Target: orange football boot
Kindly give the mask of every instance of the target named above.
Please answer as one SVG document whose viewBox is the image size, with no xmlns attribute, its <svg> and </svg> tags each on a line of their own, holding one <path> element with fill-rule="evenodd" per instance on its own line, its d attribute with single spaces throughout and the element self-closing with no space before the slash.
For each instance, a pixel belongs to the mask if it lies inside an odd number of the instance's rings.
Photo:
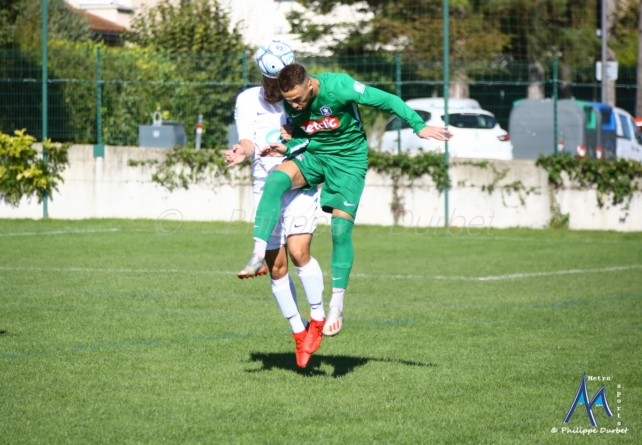
<svg viewBox="0 0 642 445">
<path fill-rule="evenodd" d="M 310 318 L 307 335 L 303 344 L 303 351 L 309 354 L 312 354 L 317 351 L 320 346 L 323 336 L 322 331 L 326 320 L 318 321 Z"/>
<path fill-rule="evenodd" d="M 310 360 L 311 354 L 304 352 L 303 347 L 304 342 L 307 336 L 307 330 L 297 333 L 293 333 L 292 335 L 296 343 L 296 351 L 295 353 L 297 365 L 301 368 L 305 368 Z"/>
</svg>

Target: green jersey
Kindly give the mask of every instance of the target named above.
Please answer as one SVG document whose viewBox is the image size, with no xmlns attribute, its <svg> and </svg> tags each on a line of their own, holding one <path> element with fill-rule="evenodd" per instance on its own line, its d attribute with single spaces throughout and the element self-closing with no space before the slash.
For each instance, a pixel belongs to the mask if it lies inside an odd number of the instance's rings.
<svg viewBox="0 0 642 445">
<path fill-rule="evenodd" d="M 367 154 L 368 147 L 357 104 L 362 104 L 395 114 L 407 122 L 416 133 L 426 126 L 422 118 L 398 97 L 375 88 L 366 86 L 346 74 L 338 73 L 325 73 L 320 75 L 310 75 L 310 77 L 318 79 L 320 83 L 318 95 L 314 99 L 303 111 L 297 111 L 288 102 L 284 101 L 285 109 L 293 124 L 294 131 L 292 140 L 287 143 L 288 155 L 292 156 L 303 150 L 313 153 L 336 155 Z"/>
</svg>

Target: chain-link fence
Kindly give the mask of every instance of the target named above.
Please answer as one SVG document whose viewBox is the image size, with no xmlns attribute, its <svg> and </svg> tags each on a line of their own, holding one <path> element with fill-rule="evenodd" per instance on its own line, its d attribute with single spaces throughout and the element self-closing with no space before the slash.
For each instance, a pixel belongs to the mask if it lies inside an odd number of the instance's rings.
<svg viewBox="0 0 642 445">
<path fill-rule="evenodd" d="M 47 111 L 48 135 L 55 141 L 68 141 L 78 143 L 96 143 L 98 139 L 97 128 L 102 128 L 102 143 L 112 145 L 138 145 L 138 126 L 151 124 L 153 112 L 160 111 L 164 118 L 184 123 L 189 143 L 193 145 L 198 115 L 203 114 L 203 147 L 227 145 L 227 126 L 232 122 L 235 96 L 241 91 L 260 82 L 260 74 L 247 53 L 220 55 L 196 54 L 173 56 L 139 48 L 98 49 L 94 46 L 65 46 L 49 49 L 48 107 Z M 493 113 L 502 128 L 508 129 L 511 111 L 516 101 L 528 98 L 552 98 L 556 91 L 559 99 L 573 99 L 585 101 L 600 101 L 600 83 L 595 78 L 595 67 L 561 67 L 558 75 L 552 59 L 545 63 L 501 62 L 476 62 L 451 64 L 450 96 L 475 98 L 483 108 Z M 362 82 L 401 96 L 405 100 L 414 98 L 443 96 L 443 64 L 439 62 L 405 62 L 401 56 L 329 57 L 302 58 L 298 60 L 312 72 L 337 71 L 347 72 Z M 28 133 L 40 137 L 42 128 L 41 59 L 39 52 L 0 50 L 0 132 L 11 133 L 17 129 L 26 128 Z M 620 66 L 618 80 L 610 87 L 615 91 L 616 105 L 634 115 L 637 88 L 635 67 Z M 376 122 L 378 113 L 363 109 L 365 126 L 371 126 Z"/>
</svg>

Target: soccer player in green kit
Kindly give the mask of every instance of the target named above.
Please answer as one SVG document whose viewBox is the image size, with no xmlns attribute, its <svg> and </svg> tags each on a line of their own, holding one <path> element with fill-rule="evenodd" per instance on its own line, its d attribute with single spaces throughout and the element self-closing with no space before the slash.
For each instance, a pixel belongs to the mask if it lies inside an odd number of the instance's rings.
<svg viewBox="0 0 642 445">
<path fill-rule="evenodd" d="M 323 211 L 332 214 L 331 225 L 333 248 L 331 263 L 333 292 L 327 320 L 315 320 L 311 318 L 307 336 L 302 346 L 305 353 L 313 354 L 320 346 L 323 335 L 332 336 L 340 332 L 343 320 L 343 301 L 354 257 L 352 230 L 356 213 L 364 187 L 368 163 L 368 147 L 358 109 L 359 103 L 395 114 L 406 121 L 419 137 L 426 139 L 448 140 L 450 136 L 446 127 L 428 127 L 421 117 L 398 97 L 375 88 L 365 86 L 346 74 L 336 73 L 309 75 L 302 65 L 294 63 L 283 68 L 277 78 L 284 100 L 285 109 L 293 124 L 293 138 L 286 144 L 271 144 L 260 152 L 261 156 L 277 155 L 289 157 L 266 179 L 264 191 L 257 210 L 254 230 L 255 250 L 245 270 L 252 269 L 253 265 L 262 263 L 266 244 L 279 216 L 282 195 L 290 189 L 315 187 L 322 183 L 321 204 Z"/>
</svg>

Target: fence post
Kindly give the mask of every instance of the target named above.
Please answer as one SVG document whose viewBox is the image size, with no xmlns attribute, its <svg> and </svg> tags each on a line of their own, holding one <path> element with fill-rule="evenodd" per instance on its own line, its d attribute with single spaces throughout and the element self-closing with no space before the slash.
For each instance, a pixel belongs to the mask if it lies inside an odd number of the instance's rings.
<svg viewBox="0 0 642 445">
<path fill-rule="evenodd" d="M 553 117 L 554 123 L 553 127 L 554 131 L 554 154 L 557 155 L 558 153 L 558 60 L 556 55 L 553 60 Z"/>
<path fill-rule="evenodd" d="M 196 150 L 200 150 L 201 146 L 202 130 L 203 120 L 203 116 L 204 115 L 200 114 L 198 116 L 196 133 L 195 148 Z"/>
<path fill-rule="evenodd" d="M 444 78 L 444 123 L 447 128 L 449 124 L 448 98 L 449 94 L 449 0 L 443 0 L 443 31 L 444 35 L 443 38 Z M 445 227 L 449 229 L 449 188 L 447 185 L 444 190 L 445 206 Z M 447 177 L 449 178 L 449 162 L 448 141 L 445 141 L 444 159 Z"/>
<path fill-rule="evenodd" d="M 396 67 L 396 95 L 401 98 L 401 54 L 397 52 L 395 61 Z M 401 121 L 398 117 L 396 120 L 397 124 L 396 123 L 397 131 L 397 142 L 398 154 L 401 154 Z"/>
<path fill-rule="evenodd" d="M 600 4 L 601 24 L 600 34 L 601 40 L 601 101 L 604 105 L 609 103 L 608 91 L 607 68 L 607 17 L 606 8 L 607 10 L 606 0 L 601 0 Z"/>
<path fill-rule="evenodd" d="M 97 93 L 96 100 L 96 116 L 97 120 L 96 122 L 97 142 L 94 146 L 94 157 L 104 157 L 105 149 L 102 139 L 102 114 L 101 110 L 102 106 L 102 81 L 101 58 L 101 47 L 98 45 L 96 53 L 96 89 Z"/>
<path fill-rule="evenodd" d="M 46 167 L 48 163 L 48 157 L 45 142 L 47 137 L 48 107 L 48 67 L 47 38 L 48 19 L 47 10 L 47 0 L 41 0 L 42 14 L 42 145 L 43 161 Z M 43 219 L 48 218 L 48 197 L 46 191 L 43 197 Z"/>
</svg>

